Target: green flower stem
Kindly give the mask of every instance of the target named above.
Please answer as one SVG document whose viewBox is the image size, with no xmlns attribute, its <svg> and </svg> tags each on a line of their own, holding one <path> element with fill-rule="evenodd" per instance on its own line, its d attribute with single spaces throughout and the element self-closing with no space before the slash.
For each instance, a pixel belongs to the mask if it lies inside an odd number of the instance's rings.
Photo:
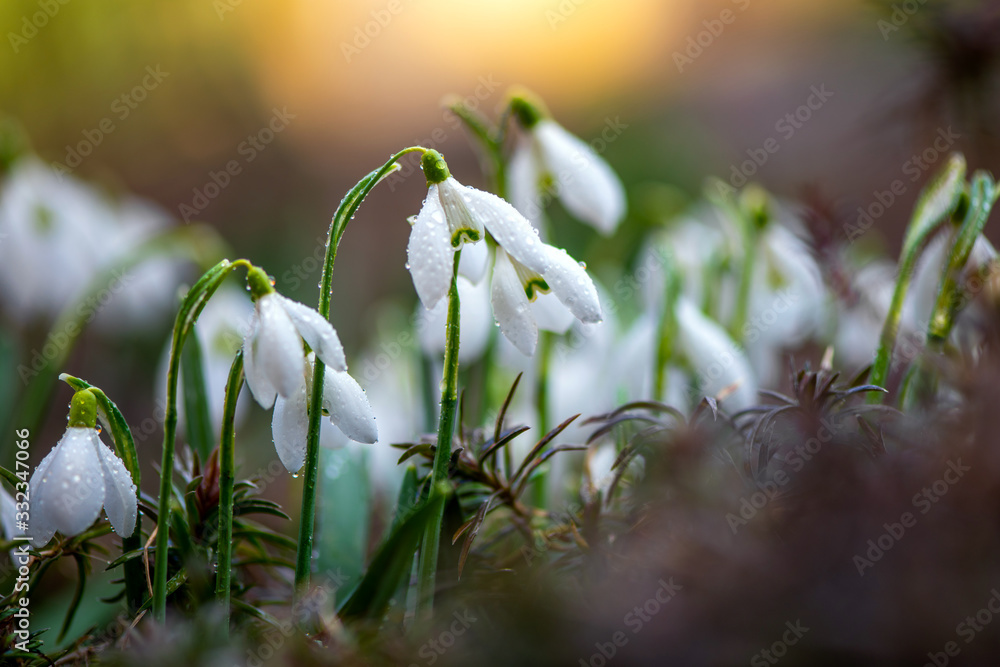
<svg viewBox="0 0 1000 667">
<path fill-rule="evenodd" d="M 657 401 L 665 400 L 666 384 L 666 369 L 671 360 L 672 354 L 677 338 L 677 326 L 676 307 L 680 292 L 680 277 L 671 257 L 666 253 L 662 256 L 665 273 L 663 308 L 658 326 L 653 393 L 653 399 Z"/>
<path fill-rule="evenodd" d="M 317 356 L 314 364 L 313 381 L 309 402 L 309 417 L 301 510 L 294 582 L 296 596 L 309 586 L 315 525 L 315 509 L 318 481 L 319 444 L 322 404 L 322 395 L 325 366 Z M 407 154 L 414 152 L 426 153 L 428 149 L 418 146 L 413 146 L 402 150 L 392 156 L 383 166 L 367 175 L 343 198 L 331 221 L 320 287 L 318 311 L 323 318 L 329 318 L 332 294 L 332 272 L 339 243 L 348 224 L 367 195 L 383 178 L 396 169 L 398 160 Z"/>
<path fill-rule="evenodd" d="M 433 462 L 429 503 L 442 493 L 441 488 L 447 486 L 448 468 L 451 456 L 451 444 L 453 435 L 458 397 L 458 381 L 460 330 L 460 304 L 457 284 L 458 268 L 461 254 L 461 250 L 455 252 L 451 284 L 448 294 L 448 304 L 443 378 L 436 450 Z M 428 615 L 433 607 L 439 543 L 445 503 L 441 503 L 440 508 L 430 519 L 422 541 L 418 578 L 418 611 Z"/>
<path fill-rule="evenodd" d="M 540 436 L 548 433 L 550 427 L 548 422 L 549 402 L 549 374 L 554 346 L 555 335 L 551 332 L 542 330 L 539 334 L 539 343 L 536 388 L 536 410 Z M 504 450 L 509 451 L 509 447 Z M 508 470 L 508 474 L 512 471 Z"/>
<path fill-rule="evenodd" d="M 121 458 L 136 487 L 137 502 L 139 498 L 141 482 L 140 468 L 133 437 L 125 419 L 115 403 L 110 400 L 102 390 L 78 378 L 63 373 L 58 377 L 77 391 L 89 389 L 96 399 L 97 417 L 112 435 L 117 455 Z M 143 605 L 146 591 L 146 582 L 144 568 L 140 559 L 133 558 L 123 563 L 126 599 L 130 614 L 135 615 Z M 138 516 L 133 534 L 122 539 L 122 555 L 138 551 L 142 546 L 141 516 Z"/>
<path fill-rule="evenodd" d="M 228 260 L 223 260 L 207 272 L 192 286 L 182 303 L 175 320 L 172 336 L 167 376 L 167 387 L 158 506 L 152 612 L 155 618 L 161 621 L 165 620 L 167 588 L 169 538 L 172 492 L 172 485 L 177 418 L 177 394 L 179 370 L 183 346 L 194 324 L 208 300 L 232 270 L 239 265 L 251 268 L 251 264 L 243 259 L 232 263 Z"/>
<path fill-rule="evenodd" d="M 235 357 L 227 380 L 224 407 L 219 457 L 220 470 L 219 489 L 218 559 L 216 585 L 216 595 L 224 615 L 223 631 L 228 634 L 229 624 L 232 557 L 233 503 L 235 476 L 235 440 L 234 428 L 237 399 L 243 384 L 243 354 L 241 349 Z"/>
<path fill-rule="evenodd" d="M 902 309 L 916 262 L 931 235 L 952 216 L 962 199 L 965 183 L 965 159 L 959 154 L 954 154 L 923 190 L 918 200 L 906 232 L 899 262 L 898 276 L 889 310 L 881 332 L 879 344 L 869 378 L 869 383 L 882 387 L 887 383 L 895 343 L 898 332 Z M 882 402 L 883 392 L 869 392 L 867 401 L 870 405 Z"/>
</svg>

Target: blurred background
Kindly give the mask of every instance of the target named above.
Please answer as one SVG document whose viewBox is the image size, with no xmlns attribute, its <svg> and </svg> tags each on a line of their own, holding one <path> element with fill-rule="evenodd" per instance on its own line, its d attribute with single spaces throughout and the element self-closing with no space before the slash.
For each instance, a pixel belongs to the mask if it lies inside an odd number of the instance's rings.
<svg viewBox="0 0 1000 667">
<path fill-rule="evenodd" d="M 850 222 L 897 178 L 905 181 L 904 201 L 874 221 L 892 254 L 926 170 L 903 170 L 948 127 L 958 135 L 950 149 L 965 150 L 972 168 L 996 166 L 996 70 L 998 5 L 994 2 L 801 2 L 794 0 L 519 0 L 464 2 L 457 0 L 371 0 L 336 3 L 297 0 L 275 3 L 218 0 L 142 4 L 7 0 L 0 8 L 5 44 L 0 57 L 0 112 L 21 122 L 36 152 L 48 163 L 71 165 L 71 174 L 116 191 L 131 191 L 157 202 L 179 221 L 205 221 L 220 231 L 237 253 L 266 267 L 293 297 L 315 302 L 319 251 L 331 215 L 345 191 L 397 149 L 417 142 L 441 149 L 463 183 L 485 183 L 465 131 L 442 113 L 441 98 L 453 92 L 494 116 L 509 86 L 521 84 L 540 94 L 562 125 L 589 141 L 609 127 L 618 127 L 603 153 L 629 188 L 631 216 L 618 241 L 600 246 L 601 252 L 622 253 L 647 218 L 652 183 L 672 185 L 683 196 L 697 196 L 707 175 L 737 182 L 737 171 L 784 197 L 818 196 L 840 225 Z M 423 198 L 423 178 L 411 174 L 381 189 L 363 206 L 338 259 L 333 320 L 352 350 L 374 323 L 373 303 L 387 296 L 414 301 L 404 263 L 408 216 L 416 213 Z M 571 222 L 561 229 L 560 243 L 578 247 L 591 241 L 591 231 Z M 241 171 L 218 190 L 209 184 L 235 159 Z M 759 166 L 748 162 L 772 137 L 779 148 Z"/>
<path fill-rule="evenodd" d="M 737 187 L 754 180 L 779 196 L 806 202 L 818 242 L 845 242 L 865 211 L 875 231 L 863 239 L 894 258 L 914 200 L 926 179 L 953 149 L 965 152 L 971 168 L 998 171 L 1000 2 L 736 0 L 355 0 L 351 2 L 212 0 L 142 3 L 69 0 L 5 0 L 0 6 L 0 118 L 18 123 L 40 160 L 117 198 L 131 192 L 159 205 L 180 226 L 196 222 L 214 227 L 230 246 L 228 257 L 247 257 L 273 274 L 282 293 L 315 304 L 328 223 L 341 198 L 359 179 L 404 146 L 419 144 L 442 151 L 460 182 L 485 186 L 476 149 L 440 102 L 450 93 L 495 119 L 511 86 L 524 85 L 545 100 L 557 121 L 592 144 L 621 175 L 629 195 L 629 218 L 610 241 L 553 209 L 554 239 L 608 281 L 632 258 L 645 231 L 700 196 L 706 177 L 715 175 Z M 418 211 L 426 190 L 421 173 L 410 167 L 373 192 L 346 233 L 335 270 L 332 318 L 352 359 L 373 344 L 389 303 L 408 314 L 416 300 L 404 263 L 409 217 Z M 63 369 L 103 387 L 136 426 L 140 456 L 151 462 L 159 456 L 156 375 L 172 323 L 170 313 L 123 337 L 86 332 Z M 14 370 L 44 338 L 46 326 L 2 313 L 6 365 L 0 401 L 18 401 L 26 385 Z M 58 387 L 42 431 L 33 433 L 33 457 L 40 458 L 63 429 L 65 388 Z M 273 461 L 265 412 L 254 410 L 259 457 L 246 448 L 245 475 Z M 295 482 L 280 474 L 277 495 Z"/>
</svg>

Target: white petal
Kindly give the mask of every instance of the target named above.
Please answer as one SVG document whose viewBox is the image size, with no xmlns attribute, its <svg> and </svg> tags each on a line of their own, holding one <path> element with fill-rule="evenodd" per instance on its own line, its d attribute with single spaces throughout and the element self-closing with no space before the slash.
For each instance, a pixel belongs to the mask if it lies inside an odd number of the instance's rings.
<svg viewBox="0 0 1000 667">
<path fill-rule="evenodd" d="M 129 473 L 124 464 L 111 449 L 98 438 L 97 449 L 105 483 L 104 508 L 110 522 L 116 533 L 123 537 L 130 536 L 134 531 L 137 518 L 137 504 L 136 487 Z"/>
<path fill-rule="evenodd" d="M 528 298 L 511 262 L 502 248 L 497 248 L 491 290 L 491 300 L 494 316 L 500 327 L 501 332 L 519 351 L 528 356 L 533 356 L 537 343 L 538 333 L 536 324 L 530 310 Z"/>
<path fill-rule="evenodd" d="M 757 382 L 744 353 L 732 340 L 724 329 L 706 316 L 686 299 L 682 297 L 677 303 L 677 313 L 680 347 L 695 374 L 699 392 L 703 396 L 717 397 L 728 412 L 735 412 L 750 407 L 757 403 Z"/>
<path fill-rule="evenodd" d="M 556 333 L 561 335 L 567 333 L 575 320 L 574 316 L 558 299 L 553 293 L 543 293 L 537 295 L 534 301 L 530 302 L 531 310 L 539 329 Z"/>
<path fill-rule="evenodd" d="M 549 268 L 543 275 L 554 295 L 582 322 L 591 323 L 600 322 L 602 318 L 600 304 L 595 286 L 585 269 L 564 250 L 545 245 L 545 249 L 549 260 Z"/>
<path fill-rule="evenodd" d="M 323 406 L 329 413 L 331 421 L 346 435 L 353 440 L 368 444 L 376 442 L 378 438 L 374 414 L 364 391 L 356 381 L 347 372 L 328 371 L 324 379 Z"/>
<path fill-rule="evenodd" d="M 622 184 L 610 166 L 586 143 L 568 132 L 554 121 L 542 120 L 535 127 L 533 132 L 542 153 L 547 168 L 557 185 L 559 197 L 567 209 L 577 217 L 593 226 L 604 234 L 612 233 L 625 215 L 625 196 Z"/>
<path fill-rule="evenodd" d="M 523 140 L 518 142 L 507 168 L 508 195 L 512 204 L 534 227 L 538 228 L 541 217 L 540 192 L 540 173 L 534 149 L 530 141 Z"/>
<path fill-rule="evenodd" d="M 466 186 L 467 205 L 471 213 L 480 219 L 499 245 L 522 264 L 540 274 L 544 274 L 548 266 L 548 260 L 537 232 L 528 221 L 510 204 L 497 196 Z"/>
<path fill-rule="evenodd" d="M 274 404 L 277 392 L 273 384 L 265 374 L 262 368 L 258 366 L 256 356 L 257 346 L 254 342 L 258 334 L 259 324 L 255 311 L 251 321 L 251 328 L 243 342 L 244 364 L 244 373 L 247 385 L 251 393 L 260 405 L 265 409 L 270 409 Z"/>
<path fill-rule="evenodd" d="M 16 534 L 20 534 L 23 532 L 16 530 L 16 506 L 13 497 L 7 492 L 5 488 L 0 488 L 0 524 L 2 528 L 4 539 L 8 541 L 12 540 Z"/>
<path fill-rule="evenodd" d="M 459 263 L 459 274 L 466 277 L 473 283 L 480 283 L 485 275 L 488 266 L 489 256 L 488 245 L 484 242 L 470 244 L 465 244 L 462 249 L 462 254 Z"/>
<path fill-rule="evenodd" d="M 453 248 L 450 242 L 450 235 L 438 194 L 437 185 L 432 185 L 420 211 L 414 220 L 407 247 L 407 264 L 419 298 L 426 308 L 431 309 L 444 297 L 450 286 L 453 263 Z"/>
<path fill-rule="evenodd" d="M 449 177 L 438 185 L 438 193 L 449 232 L 449 242 L 454 246 L 461 243 L 463 238 L 473 243 L 482 240 L 484 234 L 482 222 L 469 210 L 466 193 L 467 188 L 452 177 Z"/>
<path fill-rule="evenodd" d="M 287 398 L 279 396 L 275 402 L 272 419 L 272 436 L 279 459 L 289 472 L 296 473 L 304 467 L 307 445 L 308 423 L 308 394 L 306 384 L 303 377 L 297 390 Z"/>
<path fill-rule="evenodd" d="M 304 357 L 301 338 L 281 301 L 281 296 L 276 293 L 270 293 L 257 300 L 257 313 L 259 324 L 256 336 L 251 338 L 252 349 L 251 353 L 254 357 L 253 365 L 263 373 L 281 396 L 289 397 L 297 390 L 301 382 Z"/>
<path fill-rule="evenodd" d="M 83 427 L 68 428 L 59 442 L 37 468 L 29 483 L 29 491 L 32 504 L 29 531 L 36 546 L 42 546 L 51 536 L 51 531 L 57 530 L 67 536 L 77 535 L 90 527 L 99 515 L 104 499 L 104 481 L 96 447 L 97 434 L 94 429 Z"/>
<path fill-rule="evenodd" d="M 343 348 L 335 329 L 329 321 L 325 319 L 314 309 L 280 295 L 276 295 L 300 335 L 321 360 L 328 366 L 337 370 L 346 370 L 347 366 Z"/>
</svg>

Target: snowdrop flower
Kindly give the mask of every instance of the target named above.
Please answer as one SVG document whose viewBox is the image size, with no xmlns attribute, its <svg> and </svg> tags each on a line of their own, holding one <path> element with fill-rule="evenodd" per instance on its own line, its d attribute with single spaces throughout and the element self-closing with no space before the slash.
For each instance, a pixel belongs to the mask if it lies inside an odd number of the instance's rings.
<svg viewBox="0 0 1000 667">
<path fill-rule="evenodd" d="M 170 217 L 159 208 L 137 198 L 128 198 L 120 203 L 113 202 L 85 183 L 59 173 L 33 157 L 26 156 L 14 163 L 0 191 L 0 294 L 5 309 L 18 320 L 53 319 L 66 307 L 79 300 L 95 278 L 170 224 Z M 96 302 L 87 305 L 97 308 L 96 325 L 105 330 L 148 328 L 157 322 L 149 314 L 166 315 L 175 304 L 170 286 L 179 282 L 179 263 L 174 258 L 152 257 L 119 275 L 113 275 Z"/>
<path fill-rule="evenodd" d="M 272 433 L 278 457 L 289 471 L 296 474 L 305 464 L 308 423 L 308 405 L 312 387 L 314 354 L 310 353 L 304 360 L 300 375 L 301 379 L 299 386 L 293 394 L 287 398 L 280 395 L 275 400 L 272 421 Z M 351 440 L 367 444 L 374 444 L 378 438 L 374 414 L 364 391 L 356 381 L 345 371 L 328 368 L 324 374 L 322 408 L 329 416 L 330 422 Z M 336 434 L 325 433 L 326 438 L 321 438 L 329 443 L 337 441 Z"/>
<path fill-rule="evenodd" d="M 323 407 L 329 414 L 332 421 L 352 439 L 370 443 L 377 439 L 374 416 L 362 389 L 347 373 L 347 365 L 342 346 L 332 325 L 316 311 L 277 293 L 266 274 L 255 266 L 248 273 L 248 283 L 256 303 L 250 330 L 243 343 L 246 382 L 257 402 L 266 409 L 274 407 L 272 431 L 279 458 L 290 472 L 296 472 L 304 465 L 308 422 L 307 408 L 310 395 L 313 357 L 306 357 L 302 344 L 304 340 L 327 367 L 324 376 Z"/>
<path fill-rule="evenodd" d="M 511 110 L 525 132 L 514 151 L 509 167 L 509 183 L 511 198 L 516 208 L 538 227 L 541 214 L 541 195 L 545 185 L 551 183 L 558 197 L 569 212 L 606 235 L 613 232 L 624 217 L 626 205 L 623 185 L 611 168 L 588 144 L 571 134 L 540 110 L 540 106 L 518 96 L 511 100 Z"/>
<path fill-rule="evenodd" d="M 562 250 L 541 242 L 528 221 L 507 202 L 494 195 L 461 185 L 452 177 L 439 153 L 429 150 L 421 160 L 430 190 L 421 210 L 414 220 L 408 247 L 408 265 L 419 297 L 425 308 L 433 311 L 448 291 L 451 283 L 454 252 L 464 246 L 473 253 L 467 275 L 476 283 L 485 271 L 489 261 L 485 244 L 479 242 L 487 231 L 497 244 L 491 284 L 491 300 L 494 316 L 503 334 L 525 355 L 532 355 L 537 343 L 538 320 L 549 326 L 569 328 L 561 309 L 565 307 L 579 321 L 591 323 L 601 321 L 601 308 L 595 287 L 583 267 Z M 540 295 L 551 291 L 554 298 L 541 299 L 533 312 L 531 303 Z"/>
<path fill-rule="evenodd" d="M 541 273 L 548 268 L 548 260 L 537 234 L 526 220 L 508 203 L 495 195 L 465 186 L 452 177 L 441 155 L 435 151 L 427 151 L 421 160 L 428 185 L 428 194 L 418 215 L 413 220 L 407 249 L 408 265 L 418 296 L 426 309 L 432 310 L 447 293 L 451 283 L 454 251 L 464 247 L 462 273 L 475 282 L 482 278 L 488 260 L 486 244 L 480 242 L 487 230 L 496 242 L 533 271 Z"/>
<path fill-rule="evenodd" d="M 68 428 L 57 444 L 36 468 L 29 482 L 29 492 L 32 504 L 28 533 L 36 547 L 44 546 L 57 531 L 67 536 L 79 535 L 93 524 L 103 507 L 115 532 L 122 537 L 132 535 L 137 519 L 136 488 L 128 471 L 120 459 L 102 441 L 96 429 L 96 401 L 92 392 L 85 390 L 75 393 L 71 405 Z"/>
<path fill-rule="evenodd" d="M 545 244 L 544 249 L 550 264 L 544 272 L 536 273 L 499 247 L 497 249 L 491 289 L 491 304 L 502 333 L 525 355 L 532 356 L 537 345 L 539 319 L 544 318 L 549 327 L 560 327 L 559 321 L 565 322 L 561 310 L 566 309 L 578 320 L 585 323 L 596 323 L 602 320 L 600 304 L 595 286 L 583 267 L 563 250 Z M 537 299 L 537 303 L 533 309 L 531 302 Z"/>
<path fill-rule="evenodd" d="M 733 413 L 757 405 L 757 381 L 745 354 L 726 333 L 725 329 L 702 313 L 687 298 L 681 297 L 677 304 L 678 341 L 680 350 L 696 378 L 696 383 L 700 396 L 710 396 L 718 398 L 720 403 L 727 411 Z"/>
</svg>

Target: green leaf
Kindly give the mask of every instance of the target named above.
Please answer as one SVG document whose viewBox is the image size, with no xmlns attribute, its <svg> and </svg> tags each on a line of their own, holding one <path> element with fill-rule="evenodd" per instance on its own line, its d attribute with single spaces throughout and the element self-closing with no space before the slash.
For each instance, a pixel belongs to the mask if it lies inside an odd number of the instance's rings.
<svg viewBox="0 0 1000 667">
<path fill-rule="evenodd" d="M 437 516 L 441 515 L 446 497 L 442 494 L 433 494 L 429 501 L 403 519 L 391 532 L 379 548 L 361 582 L 350 597 L 338 611 L 343 621 L 380 620 L 385 613 L 392 597 L 405 577 L 410 575 L 414 556 L 428 524 Z"/>
<path fill-rule="evenodd" d="M 322 449 L 320 461 L 320 487 L 317 528 L 319 534 L 317 541 L 319 554 L 318 570 L 341 571 L 346 578 L 345 583 L 338 588 L 338 593 L 350 591 L 362 577 L 367 552 L 371 507 L 371 483 L 368 476 L 364 459 L 364 450 L 349 450 L 344 448 L 335 450 Z"/>
<path fill-rule="evenodd" d="M 906 234 L 901 255 L 906 258 L 916 252 L 936 229 L 948 220 L 959 202 L 965 185 L 966 163 L 964 156 L 957 153 L 951 155 L 944 167 L 930 180 L 921 193 L 915 206 Z"/>
<path fill-rule="evenodd" d="M 184 346 L 181 356 L 181 378 L 183 386 L 184 414 L 188 440 L 189 444 L 198 454 L 202 461 L 207 461 L 213 448 L 214 436 L 210 414 L 208 393 L 205 380 L 201 346 L 196 335 L 197 327 L 193 324 L 191 328 L 192 341 Z"/>
</svg>

